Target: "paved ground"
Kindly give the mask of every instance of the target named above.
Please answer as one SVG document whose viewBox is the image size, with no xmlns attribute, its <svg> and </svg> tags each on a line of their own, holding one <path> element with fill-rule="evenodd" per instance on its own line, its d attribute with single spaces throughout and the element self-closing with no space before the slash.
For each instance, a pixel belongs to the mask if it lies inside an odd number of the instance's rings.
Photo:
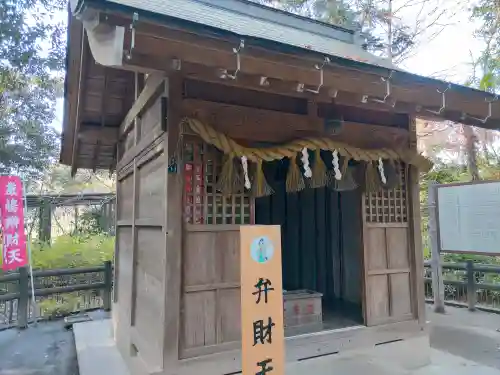
<svg viewBox="0 0 500 375">
<path fill-rule="evenodd" d="M 309 361 L 300 362 L 288 367 L 285 375 L 302 375 L 306 374 L 323 375 L 349 374 L 352 375 L 453 375 L 499 375 L 500 372 L 496 369 L 478 364 L 450 354 L 433 349 L 431 353 L 432 364 L 413 371 L 405 370 L 399 367 L 368 358 L 364 358 L 359 356 L 346 357 L 336 360 L 334 363 L 326 357 Z"/>
<path fill-rule="evenodd" d="M 39 323 L 36 328 L 30 328 L 20 332 L 16 329 L 11 329 L 0 332 L 0 375 L 78 375 L 75 349 L 73 339 L 73 332 L 64 329 L 63 322 L 50 322 L 46 323 Z"/>
<path fill-rule="evenodd" d="M 428 316 L 431 321 L 432 327 L 430 335 L 431 344 L 434 348 L 489 366 L 500 369 L 500 316 L 496 314 L 490 314 L 482 312 L 469 313 L 467 309 L 454 308 L 446 307 L 446 315 L 436 314 L 432 313 L 432 307 L 428 306 Z"/>
<path fill-rule="evenodd" d="M 431 322 L 431 339 L 433 364 L 417 371 L 409 372 L 389 368 L 386 363 L 375 363 L 373 358 L 347 357 L 335 363 L 335 373 L 346 372 L 375 375 L 379 373 L 385 375 L 452 375 L 500 375 L 500 331 L 500 316 L 481 312 L 470 313 L 465 309 L 447 308 L 447 315 L 432 314 L 432 307 L 428 306 L 428 318 Z M 19 332 L 13 329 L 0 332 L 0 375 L 78 375 L 73 332 L 64 329 L 63 322 L 51 322 L 49 323 L 40 323 L 36 328 L 32 327 L 24 331 Z M 332 369 L 328 357 L 321 359 L 302 362 L 286 373 L 290 375 L 309 373 L 313 374 L 328 373 L 323 369 Z"/>
<path fill-rule="evenodd" d="M 79 375 L 76 357 L 76 353 L 72 331 L 65 329 L 63 321 L 54 321 L 50 322 L 39 322 L 36 327 L 32 325 L 28 329 L 21 331 L 14 329 L 9 329 L 0 331 L 0 375 Z M 106 312 L 96 311 L 89 314 L 93 317 L 98 319 L 108 315 Z"/>
</svg>

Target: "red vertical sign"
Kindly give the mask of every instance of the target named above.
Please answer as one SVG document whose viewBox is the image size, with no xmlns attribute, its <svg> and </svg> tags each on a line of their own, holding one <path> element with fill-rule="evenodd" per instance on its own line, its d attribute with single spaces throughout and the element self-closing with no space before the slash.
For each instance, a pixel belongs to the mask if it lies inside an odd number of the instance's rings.
<svg viewBox="0 0 500 375">
<path fill-rule="evenodd" d="M 24 213 L 23 190 L 21 179 L 16 176 L 0 176 L 0 212 L 1 226 L 3 233 L 2 260 L 2 270 L 7 271 L 13 270 L 28 264 L 28 259 L 26 237 L 24 227 Z"/>
</svg>

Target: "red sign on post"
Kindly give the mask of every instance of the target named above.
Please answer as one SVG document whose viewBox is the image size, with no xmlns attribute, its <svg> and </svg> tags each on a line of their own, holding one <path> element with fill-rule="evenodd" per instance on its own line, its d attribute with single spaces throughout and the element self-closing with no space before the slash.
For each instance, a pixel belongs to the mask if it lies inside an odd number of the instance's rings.
<svg viewBox="0 0 500 375">
<path fill-rule="evenodd" d="M 24 214 L 23 189 L 21 179 L 16 176 L 0 176 L 0 213 L 3 243 L 2 250 L 2 269 L 5 271 L 15 270 L 28 264 L 28 259 L 26 237 L 24 227 Z"/>
</svg>

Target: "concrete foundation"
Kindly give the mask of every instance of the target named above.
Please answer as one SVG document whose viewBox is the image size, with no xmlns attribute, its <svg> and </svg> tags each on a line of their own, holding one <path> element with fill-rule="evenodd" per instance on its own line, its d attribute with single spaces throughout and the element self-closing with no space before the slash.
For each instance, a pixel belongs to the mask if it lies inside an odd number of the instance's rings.
<svg viewBox="0 0 500 375">
<path fill-rule="evenodd" d="M 349 351 L 344 354 L 332 355 L 287 364 L 287 375 L 301 375 L 305 374 L 324 375 L 331 375 L 341 373 L 347 373 L 357 375 L 455 375 L 500 375 L 500 371 L 453 355 L 430 348 L 427 335 L 413 339 L 384 344 L 368 350 Z M 76 347 L 80 371 L 80 375 L 130 375 L 128 370 L 116 347 L 113 337 L 111 319 L 75 324 L 74 329 Z"/>
</svg>

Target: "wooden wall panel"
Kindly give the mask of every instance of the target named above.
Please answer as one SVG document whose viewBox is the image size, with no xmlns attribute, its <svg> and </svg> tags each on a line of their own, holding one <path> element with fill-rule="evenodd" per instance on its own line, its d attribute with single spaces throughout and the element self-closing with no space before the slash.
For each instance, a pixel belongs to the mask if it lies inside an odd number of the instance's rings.
<svg viewBox="0 0 500 375">
<path fill-rule="evenodd" d="M 182 103 L 182 112 L 184 116 L 196 118 L 234 139 L 241 139 L 250 141 L 273 142 L 286 142 L 301 136 L 301 132 L 306 132 L 306 135 L 311 135 L 311 131 L 321 131 L 323 128 L 323 123 L 321 119 L 307 116 L 275 111 L 206 101 L 193 99 L 185 99 Z"/>
<path fill-rule="evenodd" d="M 152 276 L 149 273 L 140 263 L 137 267 L 136 285 L 135 324 L 134 326 L 137 340 L 133 343 L 137 348 L 142 358 L 152 367 L 158 367 L 162 365 L 162 360 L 163 348 L 162 344 L 163 338 L 163 314 L 162 310 L 163 306 L 163 282 Z"/>
<path fill-rule="evenodd" d="M 165 250 L 161 241 L 164 239 L 164 233 L 161 228 L 139 227 L 137 230 L 137 246 L 139 250 L 137 253 L 137 263 L 151 276 L 162 282 L 164 279 L 165 257 Z"/>
<path fill-rule="evenodd" d="M 215 243 L 216 248 L 219 249 L 219 256 L 220 268 L 217 270 L 220 275 L 220 281 L 227 283 L 240 283 L 240 249 L 239 232 L 235 233 L 222 235 L 220 234 L 216 236 Z"/>
<path fill-rule="evenodd" d="M 163 158 L 158 158 L 151 161 L 136 171 L 138 181 L 136 191 L 137 196 L 134 222 L 135 238 L 135 284 L 133 288 L 132 298 L 135 298 L 133 305 L 132 322 L 135 332 L 133 343 L 137 348 L 142 358 L 153 366 L 161 366 L 163 362 L 163 322 L 165 266 L 165 246 L 164 242 L 165 234 L 163 226 L 165 218 L 164 174 L 162 170 L 164 167 Z M 146 223 L 144 219 L 150 219 Z"/>
<path fill-rule="evenodd" d="M 392 314 L 395 316 L 407 316 L 412 313 L 411 306 L 411 297 L 410 282 L 409 273 L 397 273 L 389 275 L 390 288 L 391 296 L 390 296 L 392 303 L 391 305 L 392 309 Z"/>
<path fill-rule="evenodd" d="M 161 105 L 162 97 L 160 96 L 155 100 L 145 113 L 141 116 L 141 139 L 145 135 L 149 133 L 157 126 L 161 123 Z"/>
<path fill-rule="evenodd" d="M 239 226 L 217 225 L 190 225 L 184 233 L 183 258 L 181 337 L 181 357 L 186 358 L 209 353 L 204 350 L 212 352 L 224 349 L 228 344 L 239 341 L 241 336 L 240 317 L 240 299 Z"/>
<path fill-rule="evenodd" d="M 401 228 L 396 227 L 394 228 L 386 228 L 387 236 L 387 251 L 388 261 L 389 268 L 394 269 L 403 268 L 409 268 L 408 236 L 408 229 L 403 227 Z"/>
<path fill-rule="evenodd" d="M 133 248 L 132 237 L 132 229 L 129 227 L 120 227 L 117 231 L 117 244 L 120 249 L 118 259 L 119 276 L 118 283 L 120 286 L 124 284 L 129 285 L 132 279 L 132 264 L 131 264 Z M 124 291 L 128 290 L 125 286 Z"/>
<path fill-rule="evenodd" d="M 411 299 L 412 299 L 409 257 L 409 248 L 408 243 L 409 229 L 407 225 L 392 226 L 388 223 L 376 224 L 365 222 L 364 227 L 365 281 L 366 300 L 365 313 L 367 325 L 375 325 L 412 319 L 413 315 Z"/>
<path fill-rule="evenodd" d="M 137 214 L 137 219 L 150 219 L 159 226 L 163 225 L 165 218 L 165 175 L 164 171 L 166 167 L 164 163 L 164 159 L 161 155 L 156 158 L 143 165 L 139 170 L 139 193 L 138 191 L 139 196 Z"/>
<path fill-rule="evenodd" d="M 217 251 L 221 251 L 215 247 L 215 234 L 207 235 L 207 232 L 193 232 L 186 236 L 183 261 L 184 265 L 184 278 L 183 283 L 185 287 L 200 285 L 213 284 L 218 280 L 218 276 L 216 272 L 216 265 Z"/>
<path fill-rule="evenodd" d="M 123 199 L 118 200 L 117 205 L 118 203 L 118 215 L 117 220 L 128 220 L 132 219 L 133 201 L 132 196 L 133 198 L 133 180 L 132 176 L 128 176 L 128 177 L 118 182 L 120 186 L 120 193 Z"/>
<path fill-rule="evenodd" d="M 241 304 L 240 289 L 227 289 L 219 291 L 219 297 L 218 304 L 220 313 L 218 317 L 220 326 L 220 342 L 227 342 L 240 341 L 241 337 Z"/>
<path fill-rule="evenodd" d="M 115 256 L 115 271 L 114 300 L 116 304 L 113 307 L 113 317 L 115 325 L 115 337 L 118 347 L 122 352 L 126 352 L 130 350 L 130 318 L 132 305 L 131 300 L 131 293 L 133 280 L 132 271 L 132 253 L 133 249 L 132 242 L 132 229 L 129 227 L 118 227 L 116 237 L 116 245 L 118 249 Z"/>
<path fill-rule="evenodd" d="M 117 229 L 117 252 L 118 278 L 117 285 L 119 292 L 119 297 L 116 301 L 117 314 L 119 318 L 117 334 L 121 354 L 126 358 L 132 355 L 139 357 L 151 369 L 161 369 L 164 364 L 164 357 L 166 256 L 165 241 L 166 227 L 165 223 L 166 199 L 165 189 L 166 163 L 162 150 L 158 150 L 156 143 L 151 144 L 158 136 L 156 124 L 148 127 L 153 118 L 158 118 L 158 107 L 153 106 L 143 113 L 142 120 L 136 118 L 133 123 L 133 129 L 129 132 L 125 141 L 125 147 L 119 153 L 119 159 L 118 183 L 119 191 Z"/>
<path fill-rule="evenodd" d="M 165 265 L 166 261 L 165 240 L 165 172 L 166 167 L 164 158 L 159 155 L 141 166 L 135 163 L 135 177 L 137 181 L 135 191 L 133 229 L 136 235 L 133 241 L 135 248 L 133 261 L 135 265 L 133 278 L 135 282 L 132 289 L 132 309 L 131 320 L 135 335 L 131 338 L 142 358 L 151 365 L 158 368 L 163 365 L 164 316 L 165 280 Z"/>
<path fill-rule="evenodd" d="M 216 334 L 217 336 L 216 321 L 216 290 L 205 291 L 187 294 L 184 299 L 184 318 L 186 322 L 183 333 L 184 343 L 187 348 L 214 345 L 217 343 Z"/>
<path fill-rule="evenodd" d="M 385 270 L 387 267 L 386 240 L 385 233 L 385 228 L 371 228 L 367 231 L 367 235 L 365 239 L 365 244 L 370 250 L 367 255 L 367 263 L 369 271 L 381 270 Z"/>
<path fill-rule="evenodd" d="M 373 276 L 370 276 L 369 282 L 367 290 L 367 297 L 368 299 L 367 303 L 371 316 L 380 319 L 390 316 L 390 304 L 388 292 L 388 279 L 386 275 L 377 275 Z"/>
<path fill-rule="evenodd" d="M 124 151 L 126 151 L 134 147 L 135 145 L 135 137 L 134 132 L 129 132 L 125 137 L 123 141 L 123 145 Z M 138 138 L 137 140 L 139 140 Z"/>
</svg>

